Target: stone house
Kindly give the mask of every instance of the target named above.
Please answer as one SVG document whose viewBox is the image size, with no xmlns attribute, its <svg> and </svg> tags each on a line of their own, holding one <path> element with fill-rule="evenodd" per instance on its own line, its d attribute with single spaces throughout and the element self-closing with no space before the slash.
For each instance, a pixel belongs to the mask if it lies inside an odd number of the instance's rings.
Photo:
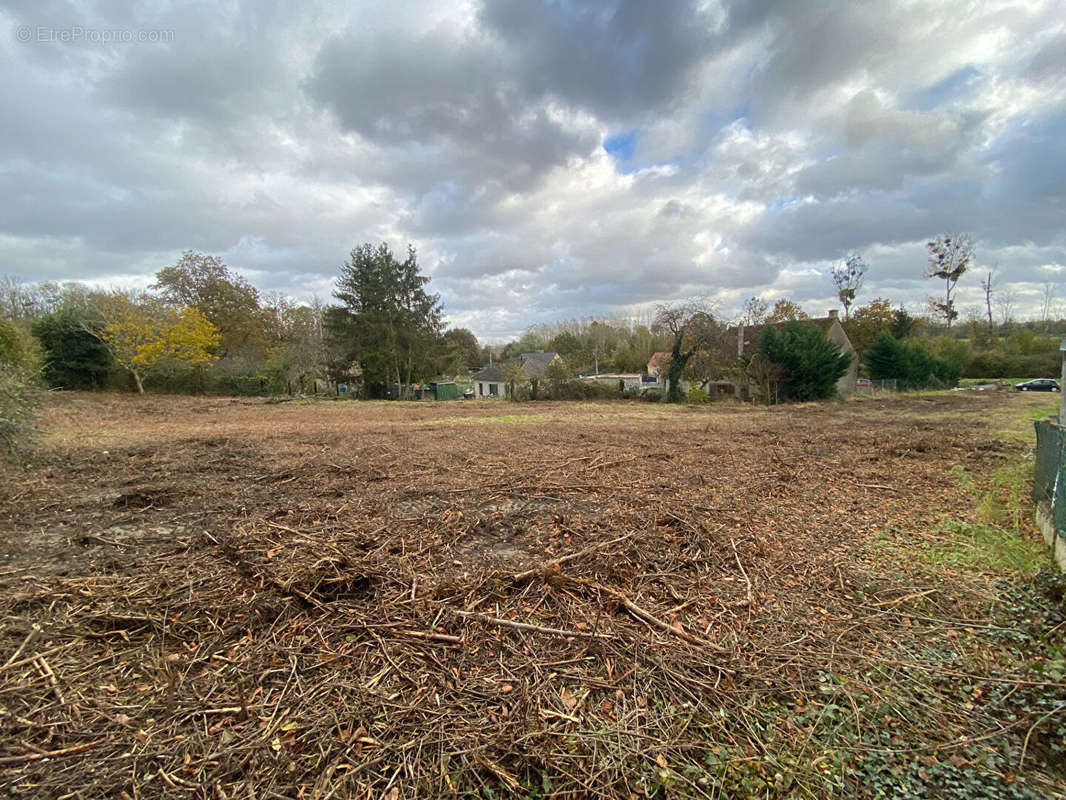
<svg viewBox="0 0 1066 800">
<path fill-rule="evenodd" d="M 508 397 L 508 389 L 507 374 L 516 363 L 527 376 L 526 386 L 531 385 L 534 380 L 543 385 L 548 367 L 560 358 L 556 352 L 535 352 L 521 354 L 518 359 L 498 363 L 485 368 L 474 377 L 474 390 L 476 398 Z"/>
<path fill-rule="evenodd" d="M 829 311 L 825 317 L 804 319 L 799 321 L 817 324 L 830 340 L 840 345 L 841 353 L 851 354 L 851 363 L 847 372 L 836 382 L 837 393 L 842 396 L 847 396 L 855 392 L 859 364 L 857 354 L 840 321 L 838 313 L 835 309 Z M 755 353 L 760 332 L 765 325 L 747 326 L 742 324 L 731 328 L 727 331 L 727 346 L 733 349 L 738 359 L 748 357 Z M 783 327 L 787 322 L 767 323 Z M 738 393 L 749 388 L 738 386 Z"/>
</svg>

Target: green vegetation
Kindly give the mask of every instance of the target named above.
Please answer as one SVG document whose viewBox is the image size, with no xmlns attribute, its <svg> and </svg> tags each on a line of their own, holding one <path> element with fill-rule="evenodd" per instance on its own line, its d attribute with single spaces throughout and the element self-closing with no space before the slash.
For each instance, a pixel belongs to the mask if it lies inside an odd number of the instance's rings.
<svg viewBox="0 0 1066 800">
<path fill-rule="evenodd" d="M 0 454 L 16 463 L 23 461 L 32 449 L 35 434 L 34 421 L 40 400 L 40 393 L 36 385 L 36 369 L 38 358 L 32 339 L 14 323 L 0 318 Z"/>
<path fill-rule="evenodd" d="M 1025 429 L 1031 442 L 1030 419 L 1043 415 L 1048 405 L 1030 406 L 1019 414 L 1015 403 L 1008 418 L 995 413 L 988 419 L 1005 449 L 995 454 L 1006 462 L 990 475 L 956 466 L 951 472 L 959 491 L 959 511 L 945 515 L 933 529 L 913 537 L 887 533 L 871 544 L 877 560 L 893 564 L 914 583 L 931 587 L 914 595 L 935 595 L 947 577 L 984 575 L 994 591 L 987 599 L 988 617 L 968 627 L 965 621 L 941 622 L 938 634 L 910 644 L 908 666 L 883 672 L 888 681 L 874 707 L 857 705 L 862 696 L 853 686 L 839 688 L 838 712 L 846 715 L 851 704 L 882 739 L 881 747 L 870 748 L 853 767 L 872 798 L 973 797 L 995 799 L 1047 797 L 1042 789 L 1018 777 L 1025 762 L 1063 765 L 1066 754 L 1066 707 L 1060 687 L 1066 674 L 1066 578 L 1054 568 L 1046 548 L 1033 529 L 1030 495 L 1033 462 L 1013 443 L 1019 431 Z M 955 712 L 980 720 L 994 734 L 981 741 L 960 741 L 958 747 L 938 750 L 918 746 L 907 734 Z M 899 604 L 894 607 L 905 632 L 919 627 L 923 618 L 931 624 L 950 613 Z M 821 745 L 836 752 L 848 747 L 833 730 L 824 732 Z M 1026 680 L 996 680 L 996 673 L 1026 676 Z M 905 720 L 898 717 L 903 703 L 910 709 Z"/>
<path fill-rule="evenodd" d="M 957 361 L 939 357 L 931 353 L 923 342 L 915 341 L 900 341 L 887 332 L 882 332 L 865 353 L 865 361 L 870 377 L 875 380 L 896 380 L 900 390 L 909 390 L 929 387 L 940 388 L 953 386 L 957 383 L 961 369 Z"/>
<path fill-rule="evenodd" d="M 104 326 L 102 318 L 86 309 L 67 306 L 42 317 L 33 324 L 32 331 L 39 342 L 43 356 L 43 378 L 50 386 L 66 389 L 99 389 L 106 385 L 109 377 L 119 368 L 100 335 Z"/>
<path fill-rule="evenodd" d="M 758 352 L 782 367 L 781 393 L 784 398 L 804 401 L 821 399 L 833 396 L 836 392 L 836 383 L 848 370 L 853 356 L 841 352 L 839 345 L 829 340 L 817 325 L 792 320 L 781 329 L 773 325 L 764 326 L 758 338 Z"/>
<path fill-rule="evenodd" d="M 1011 573 L 1031 579 L 1040 570 L 1050 566 L 1047 550 L 1043 543 L 1021 533 L 996 525 L 976 523 L 966 523 L 948 519 L 939 527 L 934 535 L 913 550 L 913 555 L 934 569 L 956 569 L 997 573 Z"/>
<path fill-rule="evenodd" d="M 30 349 L 42 355 L 41 376 L 49 386 L 70 390 L 141 386 L 151 391 L 264 395 L 324 392 L 346 384 L 348 397 L 403 397 L 412 384 L 442 379 L 465 381 L 487 362 L 504 363 L 528 352 L 553 351 L 564 358 L 568 373 L 535 386 L 526 380 L 529 398 L 578 399 L 621 395 L 580 388 L 571 378 L 578 375 L 645 372 L 655 354 L 667 400 L 681 402 L 683 381 L 715 398 L 712 381 L 738 381 L 765 403 L 827 397 L 838 367 L 817 336 L 776 331 L 773 357 L 764 346 L 757 360 L 748 351 L 738 360 L 735 322 L 695 302 L 658 307 L 654 320 L 576 319 L 532 326 L 515 340 L 501 346 L 484 346 L 465 328 L 443 329 L 441 306 L 410 249 L 405 258 L 396 258 L 387 245 L 358 245 L 340 269 L 334 304 L 294 303 L 279 295 L 263 294 L 216 256 L 186 250 L 175 264 L 160 268 L 150 292 L 140 295 L 134 303 L 146 312 L 200 313 L 218 332 L 203 359 L 166 358 L 130 380 L 106 346 L 108 294 L 74 283 L 24 284 L 10 277 L 1 282 L 0 315 L 37 339 Z M 930 242 L 929 275 L 944 281 L 943 292 L 931 302 L 931 316 L 914 316 L 884 297 L 855 306 L 868 266 L 857 252 L 830 271 L 845 313 L 841 323 L 860 359 L 860 369 L 874 379 L 896 379 L 903 390 L 952 386 L 959 377 L 993 379 L 1016 374 L 1015 381 L 1060 373 L 1059 338 L 1066 333 L 1066 320 L 1032 322 L 1014 322 L 1007 304 L 1000 323 L 993 322 L 991 295 L 986 292 L 987 320 L 971 308 L 963 325 L 954 304 L 955 285 L 972 258 L 972 246 L 964 235 L 946 234 Z M 745 304 L 744 326 L 806 321 L 811 315 L 791 298 L 752 298 Z M 0 351 L 11 343 L 0 339 Z"/>
<path fill-rule="evenodd" d="M 325 317 L 326 327 L 338 356 L 332 370 L 335 380 L 342 381 L 357 368 L 367 393 L 380 393 L 390 384 L 410 385 L 414 381 L 430 380 L 438 371 L 435 359 L 439 352 L 441 333 L 441 309 L 438 296 L 429 294 L 424 288 L 430 279 L 420 274 L 414 249 L 409 247 L 405 260 L 399 261 L 385 243 L 375 248 L 368 243 L 351 250 L 350 259 L 342 267 L 335 294 L 341 305 L 328 309 Z"/>
<path fill-rule="evenodd" d="M 11 461 L 17 463 L 24 461 L 31 451 L 35 437 L 34 421 L 40 404 L 40 392 L 34 382 L 33 374 L 5 362 L 0 362 L 0 452 Z"/>
</svg>

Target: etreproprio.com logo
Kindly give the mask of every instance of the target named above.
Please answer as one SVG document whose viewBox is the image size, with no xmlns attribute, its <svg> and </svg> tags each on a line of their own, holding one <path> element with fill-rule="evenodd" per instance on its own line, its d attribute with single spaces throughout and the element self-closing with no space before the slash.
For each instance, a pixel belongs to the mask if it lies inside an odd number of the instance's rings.
<svg viewBox="0 0 1066 800">
<path fill-rule="evenodd" d="M 174 41 L 175 35 L 174 30 L 158 29 L 111 28 L 96 28 L 77 25 L 64 27 L 36 25 L 19 25 L 16 30 L 16 39 L 23 43 L 78 43 L 101 44 L 146 43 L 168 43 Z"/>
</svg>

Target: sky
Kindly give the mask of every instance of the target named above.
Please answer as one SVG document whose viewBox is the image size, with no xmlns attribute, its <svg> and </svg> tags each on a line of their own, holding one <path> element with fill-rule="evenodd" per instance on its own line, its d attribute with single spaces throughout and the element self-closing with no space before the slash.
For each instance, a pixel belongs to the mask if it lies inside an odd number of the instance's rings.
<svg viewBox="0 0 1066 800">
<path fill-rule="evenodd" d="M 1003 2 L 936 0 L 765 0 L 580 2 L 576 0 L 405 0 L 401 2 L 84 2 L 0 0 L 0 273 L 31 281 L 81 280 L 102 287 L 145 287 L 186 248 L 215 254 L 262 291 L 328 299 L 342 263 L 358 244 L 386 242 L 400 255 L 412 244 L 449 321 L 492 343 L 515 337 L 530 325 L 589 316 L 646 319 L 657 304 L 702 299 L 732 317 L 747 297 L 790 298 L 816 316 L 838 306 L 829 270 L 853 250 L 863 254 L 869 270 L 858 303 L 884 296 L 915 311 L 941 286 L 923 277 L 928 239 L 949 230 L 970 233 L 977 247 L 974 266 L 958 285 L 963 314 L 983 306 L 982 279 L 994 268 L 993 296 L 1020 317 L 1039 316 L 1046 286 L 1053 292 L 1053 313 L 1066 314 L 1066 0 Z"/>
</svg>

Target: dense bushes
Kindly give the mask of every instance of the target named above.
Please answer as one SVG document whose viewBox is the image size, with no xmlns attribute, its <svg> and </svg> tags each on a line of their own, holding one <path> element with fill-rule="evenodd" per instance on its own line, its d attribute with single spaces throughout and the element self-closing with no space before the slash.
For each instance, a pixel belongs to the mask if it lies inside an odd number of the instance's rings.
<svg viewBox="0 0 1066 800">
<path fill-rule="evenodd" d="M 896 380 L 899 389 L 913 389 L 931 387 L 950 387 L 956 385 L 962 371 L 962 365 L 958 360 L 937 356 L 930 352 L 922 342 L 913 340 L 901 341 L 886 332 L 881 334 L 866 351 L 865 360 L 870 377 L 875 380 Z"/>
<path fill-rule="evenodd" d="M 765 325 L 759 335 L 758 351 L 772 362 L 780 366 L 782 373 L 780 393 L 782 398 L 803 401 L 821 399 L 833 396 L 836 392 L 836 383 L 847 371 L 851 364 L 852 355 L 842 352 L 839 345 L 829 340 L 817 324 L 794 321 L 781 328 L 775 325 Z"/>
<path fill-rule="evenodd" d="M 41 347 L 43 359 L 42 376 L 46 383 L 54 388 L 71 389 L 98 389 L 104 387 L 118 368 L 105 344 L 91 331 L 103 329 L 102 322 L 84 310 L 69 308 L 56 311 L 37 320 L 32 329 Z"/>
<path fill-rule="evenodd" d="M 689 404 L 696 405 L 704 405 L 709 403 L 710 399 L 706 389 L 699 386 L 692 386 L 688 393 L 687 400 Z"/>
<path fill-rule="evenodd" d="M 0 362 L 0 451 L 7 458 L 16 463 L 23 461 L 31 448 L 34 436 L 34 421 L 40 402 L 40 391 L 35 383 L 33 374 L 7 362 Z"/>
<path fill-rule="evenodd" d="M 34 429 L 33 424 L 40 398 L 40 393 L 35 382 L 35 371 L 37 356 L 31 340 L 24 332 L 11 322 L 0 318 L 0 454 L 17 463 L 23 460 L 32 445 Z"/>
<path fill-rule="evenodd" d="M 1020 329 L 1003 338 L 983 337 L 977 335 L 981 329 L 975 328 L 971 333 L 969 340 L 970 351 L 964 366 L 964 376 L 977 378 L 984 377 L 1052 377 L 1058 375 L 1061 369 L 1060 338 L 1037 335 L 1032 330 Z"/>
<path fill-rule="evenodd" d="M 580 400 L 613 399 L 633 395 L 620 390 L 617 385 L 608 385 L 604 383 L 591 381 L 566 380 L 566 381 L 550 381 L 547 392 L 540 392 L 538 396 L 556 400 Z"/>
<path fill-rule="evenodd" d="M 6 319 L 0 318 L 0 363 L 4 363 L 22 370 L 32 371 L 36 369 L 38 360 L 37 351 L 32 338 L 16 325 Z"/>
</svg>

